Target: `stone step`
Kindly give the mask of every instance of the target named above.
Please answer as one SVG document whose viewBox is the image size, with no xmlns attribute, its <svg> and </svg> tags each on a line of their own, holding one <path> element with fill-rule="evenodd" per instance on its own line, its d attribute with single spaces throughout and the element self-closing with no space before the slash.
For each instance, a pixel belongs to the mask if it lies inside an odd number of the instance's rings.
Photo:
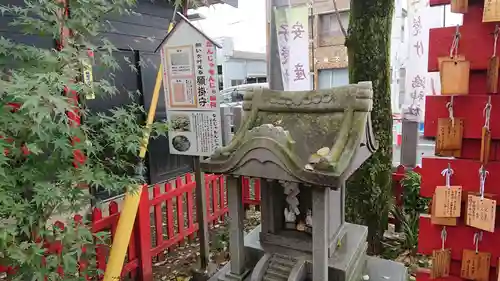
<svg viewBox="0 0 500 281">
<path fill-rule="evenodd" d="M 288 279 L 288 278 L 272 277 L 274 276 L 265 275 L 262 280 L 265 281 L 287 281 Z"/>
<path fill-rule="evenodd" d="M 294 266 L 286 266 L 281 264 L 274 261 L 273 261 L 269 264 L 268 268 L 272 269 L 276 271 L 281 272 L 284 274 L 289 274 L 291 271 L 293 267 Z"/>
<path fill-rule="evenodd" d="M 287 280 L 289 275 L 289 272 L 284 273 L 273 269 L 274 268 L 268 268 L 266 271 L 265 276 L 270 276 L 276 278 L 281 278 Z"/>
<path fill-rule="evenodd" d="M 282 265 L 286 267 L 293 267 L 297 261 L 297 260 L 291 257 L 289 257 L 281 255 L 276 255 L 276 254 L 272 256 L 270 260 L 271 263 L 274 262 Z"/>
</svg>

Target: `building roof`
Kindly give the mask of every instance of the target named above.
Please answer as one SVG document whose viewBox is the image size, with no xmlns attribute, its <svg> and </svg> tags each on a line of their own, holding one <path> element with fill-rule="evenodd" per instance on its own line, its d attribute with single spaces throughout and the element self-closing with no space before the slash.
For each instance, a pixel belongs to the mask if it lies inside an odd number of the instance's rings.
<svg viewBox="0 0 500 281">
<path fill-rule="evenodd" d="M 264 60 L 264 62 L 267 58 L 266 54 L 264 53 L 253 52 L 241 51 L 233 51 L 233 54 L 229 57 L 237 59 L 256 60 Z"/>
<path fill-rule="evenodd" d="M 316 187 L 338 188 L 377 148 L 371 125 L 371 114 L 373 99 L 373 92 L 371 82 L 361 82 L 356 84 L 324 90 L 287 92 L 264 89 L 257 89 L 244 95 L 243 111 L 245 110 L 243 124 L 227 146 L 217 149 L 211 157 L 201 162 L 201 167 L 205 172 L 272 179 L 306 183 Z"/>
<path fill-rule="evenodd" d="M 185 22 L 191 26 L 194 29 L 201 35 L 204 37 L 217 47 L 222 49 L 222 46 L 198 28 L 188 19 L 181 13 L 177 11 L 177 16 L 180 17 L 180 20 Z M 155 51 L 156 52 L 160 49 L 162 45 L 166 42 L 171 35 L 175 33 L 177 26 L 178 28 L 178 23 L 176 23 L 173 28 L 164 38 L 158 46 Z"/>
</svg>

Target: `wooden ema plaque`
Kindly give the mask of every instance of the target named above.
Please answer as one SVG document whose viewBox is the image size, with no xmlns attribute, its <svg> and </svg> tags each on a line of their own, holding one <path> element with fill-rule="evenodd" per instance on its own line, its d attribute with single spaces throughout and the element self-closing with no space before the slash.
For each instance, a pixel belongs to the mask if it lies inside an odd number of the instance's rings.
<svg viewBox="0 0 500 281">
<path fill-rule="evenodd" d="M 462 118 L 454 118 L 454 126 L 450 118 L 439 118 L 438 121 L 438 129 L 436 137 L 435 155 L 440 156 L 451 157 L 449 156 L 457 157 L 461 157 L 462 145 L 462 140 L 463 134 L 464 122 Z"/>
<path fill-rule="evenodd" d="M 435 195 L 433 195 L 431 206 L 431 223 L 435 225 L 454 226 L 458 225 L 457 224 L 458 219 L 455 217 L 437 217 L 435 214 L 435 209 L 436 203 L 435 205 L 436 200 L 435 199 Z"/>
<path fill-rule="evenodd" d="M 462 186 L 452 186 L 448 187 L 444 186 L 437 186 L 435 192 L 434 198 L 435 200 L 434 209 L 436 217 L 445 218 L 455 218 L 460 217 L 461 212 Z"/>
<path fill-rule="evenodd" d="M 431 278 L 449 277 L 451 258 L 451 249 L 441 249 L 439 250 L 433 250 L 432 257 L 432 261 Z"/>
<path fill-rule="evenodd" d="M 496 266 L 497 270 L 497 281 L 500 281 L 500 257 L 497 262 L 497 268 Z"/>
<path fill-rule="evenodd" d="M 488 128 L 484 127 L 482 129 L 481 145 L 480 158 L 480 162 L 485 166 L 488 162 L 490 153 L 491 143 L 491 132 Z"/>
<path fill-rule="evenodd" d="M 441 91 L 441 95 L 467 95 L 469 90 L 470 61 L 460 59 L 458 56 L 457 59 L 447 57 L 440 60 L 440 69 Z"/>
<path fill-rule="evenodd" d="M 460 13 L 464 14 L 467 13 L 468 9 L 468 0 L 451 0 L 451 12 L 454 13 Z"/>
<path fill-rule="evenodd" d="M 500 21 L 500 1 L 498 0 L 484 0 L 484 5 L 482 22 L 496 22 Z"/>
<path fill-rule="evenodd" d="M 467 208 L 466 221 L 466 225 L 486 231 L 490 232 L 494 232 L 495 225 L 496 209 L 496 200 L 485 198 L 481 199 L 481 196 L 472 195 L 468 195 Z"/>
<path fill-rule="evenodd" d="M 477 252 L 477 253 L 473 250 L 464 249 L 462 254 L 461 273 L 460 275 L 462 278 L 479 281 L 488 281 L 489 279 L 490 264 L 491 254 L 483 252 Z"/>
<path fill-rule="evenodd" d="M 499 62 L 499 57 L 495 56 L 494 56 L 490 58 L 487 71 L 487 93 L 498 93 L 498 86 L 499 66 L 500 60 Z"/>
</svg>

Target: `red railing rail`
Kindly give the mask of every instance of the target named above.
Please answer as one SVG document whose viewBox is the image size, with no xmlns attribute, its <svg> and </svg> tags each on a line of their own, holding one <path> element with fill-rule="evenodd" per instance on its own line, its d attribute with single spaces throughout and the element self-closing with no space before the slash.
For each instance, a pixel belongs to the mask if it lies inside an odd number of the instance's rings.
<svg viewBox="0 0 500 281">
<path fill-rule="evenodd" d="M 129 275 L 137 280 L 148 281 L 153 280 L 152 273 L 152 260 L 160 261 L 165 259 L 165 253 L 174 249 L 178 246 L 195 239 L 198 226 L 196 219 L 195 192 L 195 182 L 191 174 L 187 174 L 182 177 L 178 177 L 172 182 L 157 184 L 152 187 L 144 186 L 136 220 L 128 247 L 126 260 L 122 272 L 122 276 Z M 207 221 L 212 225 L 223 222 L 228 212 L 227 197 L 227 189 L 224 175 L 205 174 L 205 189 L 207 201 Z M 111 201 L 106 209 L 108 214 L 104 215 L 104 210 L 95 207 L 92 212 L 91 223 L 92 233 L 108 231 L 113 238 L 116 229 L 120 213 L 118 201 Z M 261 193 L 260 180 L 243 177 L 242 182 L 242 194 L 245 207 L 252 205 L 259 206 Z M 405 173 L 405 167 L 399 166 L 393 174 L 393 190 L 397 206 L 403 206 L 403 187 L 401 183 Z M 97 245 L 97 268 L 104 272 L 109 251 L 109 245 Z M 13 273 L 12 268 L 0 265 L 0 272 Z M 75 220 L 81 220 L 81 216 L 76 215 Z M 56 222 L 61 227 L 65 226 L 60 222 Z M 400 224 L 392 219 L 391 223 Z M 53 248 L 52 244 L 47 247 Z"/>
<path fill-rule="evenodd" d="M 157 184 L 152 187 L 144 186 L 136 220 L 128 247 L 126 258 L 122 272 L 122 276 L 130 275 L 130 277 L 145 281 L 153 280 L 152 275 L 152 259 L 159 261 L 164 260 L 166 251 L 171 251 L 177 246 L 194 240 L 199 226 L 196 221 L 195 190 L 195 182 L 192 175 L 188 173 L 182 177 L 178 177 L 172 182 Z M 205 174 L 205 189 L 207 201 L 207 220 L 212 225 L 223 222 L 228 212 L 227 197 L 227 189 L 225 183 L 225 177 L 221 175 Z M 107 215 L 104 209 L 96 208 L 92 210 L 91 223 L 92 233 L 109 232 L 111 238 L 114 236 L 120 214 L 118 201 L 110 201 L 107 207 Z M 243 200 L 244 206 L 260 204 L 260 182 L 254 179 L 242 178 Z M 109 251 L 109 246 L 98 244 L 96 250 L 96 263 L 99 270 L 104 272 Z M 4 272 L 9 275 L 14 273 L 13 267 L 0 265 L 0 272 Z M 56 242 L 47 246 L 49 255 L 52 251 L 57 254 L 57 246 L 60 242 Z M 64 228 L 64 224 L 58 220 L 55 225 Z M 81 215 L 76 215 L 74 220 L 82 220 Z"/>
</svg>

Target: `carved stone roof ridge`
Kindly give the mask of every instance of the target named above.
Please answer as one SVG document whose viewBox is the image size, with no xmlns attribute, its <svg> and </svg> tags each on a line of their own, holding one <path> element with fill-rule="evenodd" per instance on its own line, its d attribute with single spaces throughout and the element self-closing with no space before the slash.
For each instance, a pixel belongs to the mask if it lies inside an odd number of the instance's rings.
<svg viewBox="0 0 500 281">
<path fill-rule="evenodd" d="M 243 106 L 245 117 L 242 125 L 229 144 L 219 149 L 208 159 L 202 162 L 202 168 L 208 172 L 250 176 L 304 182 L 316 186 L 325 186 L 336 188 L 338 180 L 345 180 L 365 160 L 376 150 L 377 146 L 372 131 L 370 114 L 372 109 L 373 95 L 371 82 L 360 82 L 360 83 L 324 90 L 287 92 L 264 89 L 257 89 L 245 94 Z"/>
</svg>

